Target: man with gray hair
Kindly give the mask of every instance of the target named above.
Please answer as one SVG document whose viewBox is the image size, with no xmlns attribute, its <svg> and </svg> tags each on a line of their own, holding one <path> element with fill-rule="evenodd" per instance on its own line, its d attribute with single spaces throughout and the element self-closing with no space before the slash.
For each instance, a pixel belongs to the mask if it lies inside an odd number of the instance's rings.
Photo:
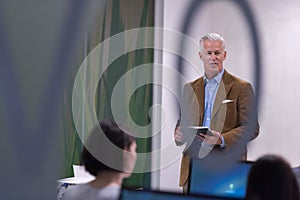
<svg viewBox="0 0 300 200">
<path fill-rule="evenodd" d="M 187 84 L 183 92 L 183 96 L 186 100 L 189 111 L 187 115 L 193 115 L 197 118 L 184 123 L 189 116 L 181 114 L 181 126 L 179 121 L 175 127 L 174 135 L 175 141 L 177 145 L 182 145 L 186 143 L 190 147 L 198 145 L 200 150 L 198 155 L 191 155 L 188 147 L 183 153 L 181 166 L 180 181 L 179 185 L 184 187 L 185 192 L 188 184 L 190 160 L 191 157 L 198 157 L 203 158 L 212 154 L 212 152 L 218 152 L 218 154 L 225 155 L 231 150 L 244 134 L 249 121 L 249 113 L 252 100 L 254 100 L 254 95 L 252 87 L 250 83 L 235 76 L 229 73 L 224 69 L 223 64 L 227 56 L 225 48 L 225 41 L 223 37 L 216 33 L 209 33 L 200 38 L 200 49 L 199 56 L 204 65 L 204 75 L 194 81 Z M 183 128 L 188 125 L 194 127 L 196 126 L 207 127 L 208 131 L 204 133 L 198 131 L 192 142 L 187 140 L 188 130 Z M 239 155 L 240 160 L 246 160 L 247 148 L 246 150 L 246 143 Z M 250 140 L 255 138 L 259 133 L 259 125 L 257 120 L 255 132 L 251 136 Z M 201 155 L 203 149 L 209 149 L 207 152 Z M 191 114 L 197 110 L 197 115 Z"/>
</svg>

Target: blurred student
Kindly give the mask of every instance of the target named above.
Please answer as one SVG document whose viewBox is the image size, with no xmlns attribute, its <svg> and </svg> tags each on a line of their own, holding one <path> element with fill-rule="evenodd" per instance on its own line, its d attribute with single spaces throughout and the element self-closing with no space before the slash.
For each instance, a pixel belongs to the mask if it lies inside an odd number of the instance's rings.
<svg viewBox="0 0 300 200">
<path fill-rule="evenodd" d="M 250 170 L 248 178 L 248 182 L 246 194 L 246 200 L 299 200 L 299 192 L 296 179 L 294 175 L 291 167 L 287 161 L 280 156 L 272 155 L 265 155 L 257 160 L 253 165 Z"/>
<path fill-rule="evenodd" d="M 71 187 L 66 191 L 62 199 L 67 200 L 93 200 L 97 199 L 106 200 L 115 200 L 119 198 L 119 196 L 123 179 L 129 177 L 135 165 L 136 159 L 136 143 L 135 138 L 130 135 L 130 131 L 124 127 L 120 127 L 113 121 L 106 120 L 100 122 L 100 127 L 98 126 L 91 132 L 84 146 L 82 153 L 82 161 L 87 171 L 96 177 L 94 180 L 86 184 L 82 184 Z M 106 139 L 110 139 L 109 143 Z"/>
</svg>

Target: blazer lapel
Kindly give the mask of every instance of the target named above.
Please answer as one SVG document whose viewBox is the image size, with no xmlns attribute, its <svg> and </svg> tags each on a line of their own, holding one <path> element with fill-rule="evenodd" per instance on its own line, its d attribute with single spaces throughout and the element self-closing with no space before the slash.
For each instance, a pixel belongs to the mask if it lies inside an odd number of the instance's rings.
<svg viewBox="0 0 300 200">
<path fill-rule="evenodd" d="M 204 111 L 204 98 L 205 100 L 204 91 L 204 81 L 203 76 L 199 81 L 199 82 L 195 88 L 195 94 L 196 94 L 199 107 L 199 122 L 198 122 L 201 127 L 203 119 Z"/>
<path fill-rule="evenodd" d="M 216 97 L 213 108 L 212 115 L 212 119 L 217 112 L 222 104 L 223 100 L 225 100 L 227 96 L 227 95 L 231 88 L 233 84 L 233 82 L 228 79 L 230 79 L 230 75 L 225 70 L 221 81 L 217 92 Z"/>
</svg>

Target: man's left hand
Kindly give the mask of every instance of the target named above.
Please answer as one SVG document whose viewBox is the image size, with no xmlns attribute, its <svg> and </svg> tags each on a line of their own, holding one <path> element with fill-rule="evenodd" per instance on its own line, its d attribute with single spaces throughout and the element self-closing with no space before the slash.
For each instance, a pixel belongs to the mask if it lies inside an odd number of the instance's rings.
<svg viewBox="0 0 300 200">
<path fill-rule="evenodd" d="M 222 138 L 221 140 L 222 136 L 221 133 L 218 132 L 213 130 L 209 130 L 209 132 L 205 134 L 201 133 L 195 137 L 197 137 L 197 139 L 198 139 L 204 143 L 212 145 L 218 145 L 222 144 Z"/>
</svg>

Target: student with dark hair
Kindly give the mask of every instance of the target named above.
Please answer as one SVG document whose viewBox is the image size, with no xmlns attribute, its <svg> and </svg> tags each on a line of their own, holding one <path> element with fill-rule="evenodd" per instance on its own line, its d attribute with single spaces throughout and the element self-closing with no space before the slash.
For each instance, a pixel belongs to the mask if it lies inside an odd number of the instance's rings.
<svg viewBox="0 0 300 200">
<path fill-rule="evenodd" d="M 132 132 L 124 126 L 117 124 L 113 121 L 106 120 L 100 122 L 100 126 L 96 126 L 90 134 L 85 142 L 83 151 L 82 152 L 82 161 L 87 171 L 96 177 L 94 180 L 86 184 L 82 184 L 71 187 L 65 193 L 62 199 L 67 200 L 87 200 L 98 199 L 113 200 L 118 199 L 123 179 L 130 176 L 135 164 L 136 158 L 136 142 L 134 137 L 130 135 Z"/>
<path fill-rule="evenodd" d="M 246 194 L 246 200 L 299 200 L 299 192 L 296 179 L 293 173 L 292 169 L 289 164 L 286 160 L 279 156 L 273 155 L 265 155 L 257 160 L 253 165 L 250 170 L 248 178 L 248 182 Z"/>
</svg>

